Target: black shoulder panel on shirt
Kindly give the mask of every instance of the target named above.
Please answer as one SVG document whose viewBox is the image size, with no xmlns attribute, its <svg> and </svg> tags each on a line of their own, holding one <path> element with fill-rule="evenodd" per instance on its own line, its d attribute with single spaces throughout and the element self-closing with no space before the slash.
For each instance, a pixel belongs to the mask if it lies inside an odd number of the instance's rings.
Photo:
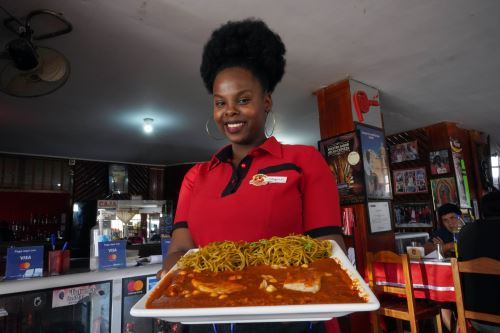
<svg viewBox="0 0 500 333">
<path fill-rule="evenodd" d="M 286 170 L 294 170 L 298 172 L 298 173 L 302 173 L 302 169 L 298 166 L 296 164 L 290 163 L 286 163 L 277 165 L 273 166 L 270 166 L 259 170 L 258 173 L 265 174 L 267 174 L 281 171 Z"/>
<path fill-rule="evenodd" d="M 175 223 L 174 223 L 172 228 L 172 232 L 177 229 L 180 228 L 188 228 L 188 224 L 187 221 L 180 221 Z"/>
<path fill-rule="evenodd" d="M 327 227 L 323 227 L 314 229 L 304 232 L 304 234 L 309 236 L 313 238 L 315 238 L 327 235 L 334 234 L 341 234 L 341 227 L 339 226 L 329 226 Z"/>
<path fill-rule="evenodd" d="M 224 197 L 231 194 L 235 193 L 238 189 L 241 184 L 242 180 L 244 179 L 247 174 L 254 157 L 246 155 L 241 161 L 237 168 L 233 168 L 233 172 L 231 178 L 229 182 L 223 191 L 220 197 Z"/>
</svg>

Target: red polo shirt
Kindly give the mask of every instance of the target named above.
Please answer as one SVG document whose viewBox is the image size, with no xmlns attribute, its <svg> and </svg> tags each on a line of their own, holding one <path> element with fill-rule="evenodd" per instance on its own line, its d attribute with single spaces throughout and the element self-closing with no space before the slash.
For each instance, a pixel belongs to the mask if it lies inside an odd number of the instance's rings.
<svg viewBox="0 0 500 333">
<path fill-rule="evenodd" d="M 324 159 L 312 146 L 280 144 L 274 137 L 270 137 L 262 145 L 251 150 L 235 169 L 231 164 L 232 150 L 230 145 L 222 149 L 208 162 L 198 164 L 191 168 L 185 176 L 181 187 L 174 224 L 174 228 L 188 227 L 196 246 L 202 246 L 214 241 L 234 240 L 253 241 L 274 236 L 286 236 L 290 234 L 308 234 L 313 237 L 336 233 L 340 233 L 340 209 L 337 190 L 334 178 Z M 263 181 L 254 175 L 265 175 Z"/>
</svg>

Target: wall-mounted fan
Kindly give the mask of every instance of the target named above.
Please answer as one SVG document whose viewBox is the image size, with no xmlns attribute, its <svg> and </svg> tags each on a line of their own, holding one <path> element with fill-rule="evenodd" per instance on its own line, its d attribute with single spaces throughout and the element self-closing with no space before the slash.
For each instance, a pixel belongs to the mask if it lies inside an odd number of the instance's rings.
<svg viewBox="0 0 500 333">
<path fill-rule="evenodd" d="M 0 90 L 10 95 L 21 97 L 34 97 L 48 94 L 58 89 L 67 81 L 70 71 L 70 62 L 58 51 L 51 48 L 35 45 L 34 41 L 50 38 L 68 33 L 72 30 L 72 25 L 59 13 L 49 10 L 37 10 L 29 13 L 24 22 L 12 16 L 4 20 L 4 26 L 18 35 L 18 38 L 7 43 L 5 52 L 0 55 Z M 32 24 L 35 19 L 38 24 L 43 25 L 45 20 L 49 26 L 54 30 L 36 35 Z"/>
</svg>

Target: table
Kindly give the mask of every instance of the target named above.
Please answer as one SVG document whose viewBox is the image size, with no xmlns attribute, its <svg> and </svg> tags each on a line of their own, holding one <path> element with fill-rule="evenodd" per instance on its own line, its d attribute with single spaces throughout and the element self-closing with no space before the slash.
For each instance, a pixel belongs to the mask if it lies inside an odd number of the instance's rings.
<svg viewBox="0 0 500 333">
<path fill-rule="evenodd" d="M 422 261 L 411 261 L 410 266 L 414 289 L 414 294 L 416 298 L 423 298 L 441 302 L 455 302 L 455 293 L 451 265 L 449 261 L 426 260 Z M 390 264 L 374 263 L 374 277 L 376 285 L 404 286 L 404 278 L 401 264 Z"/>
</svg>

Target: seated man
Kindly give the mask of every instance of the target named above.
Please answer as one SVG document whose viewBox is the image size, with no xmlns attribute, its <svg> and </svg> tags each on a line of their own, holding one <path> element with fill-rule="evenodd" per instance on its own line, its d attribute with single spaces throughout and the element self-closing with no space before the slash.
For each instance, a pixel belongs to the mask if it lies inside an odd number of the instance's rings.
<svg viewBox="0 0 500 333">
<path fill-rule="evenodd" d="M 447 203 L 438 208 L 438 216 L 442 226 L 431 234 L 429 241 L 424 244 L 424 249 L 426 254 L 427 254 L 437 249 L 437 244 L 441 244 L 441 248 L 444 256 L 449 257 L 455 255 L 454 231 L 458 229 L 459 225 L 463 224 L 461 217 L 461 212 L 458 206 L 450 203 Z M 442 307 L 441 313 L 443 324 L 450 333 L 452 330 L 452 309 L 455 304 L 447 304 Z"/>
<path fill-rule="evenodd" d="M 441 223 L 441 227 L 431 234 L 428 242 L 424 245 L 425 253 L 427 254 L 435 250 L 437 244 L 441 244 L 443 254 L 448 257 L 454 254 L 454 238 L 453 231 L 457 230 L 459 225 L 463 223 L 461 220 L 461 212 L 458 206 L 448 203 L 441 206 L 438 210 L 438 215 Z"/>
<path fill-rule="evenodd" d="M 489 257 L 500 261 L 500 250 L 498 242 L 500 231 L 500 192 L 493 192 L 485 195 L 481 201 L 481 220 L 468 224 L 461 229 L 459 236 L 458 248 L 459 258 L 461 261 L 474 259 L 480 257 Z M 500 315 L 500 290 L 498 287 L 500 283 L 498 276 L 481 276 L 468 274 L 464 274 L 462 281 L 464 295 L 464 305 L 465 309 L 472 310 Z M 478 332 L 500 332 L 500 326 L 493 323 L 473 321 L 471 322 Z"/>
</svg>

